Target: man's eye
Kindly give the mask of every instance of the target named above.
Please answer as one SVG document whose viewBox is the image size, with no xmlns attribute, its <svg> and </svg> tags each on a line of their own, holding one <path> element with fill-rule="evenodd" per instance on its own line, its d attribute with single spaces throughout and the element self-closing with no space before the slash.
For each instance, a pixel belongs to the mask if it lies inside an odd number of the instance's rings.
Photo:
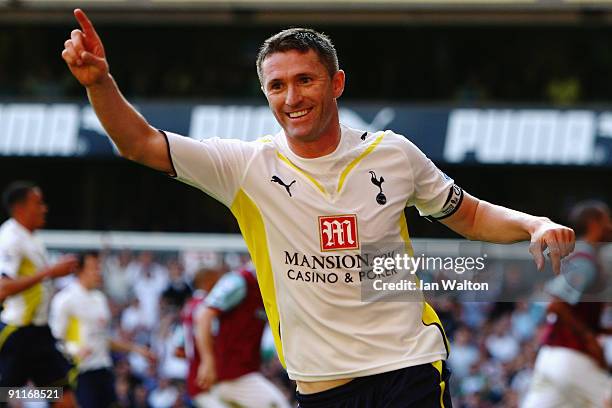
<svg viewBox="0 0 612 408">
<path fill-rule="evenodd" d="M 279 83 L 274 83 L 270 85 L 270 89 L 273 90 L 277 90 L 281 89 L 282 85 Z"/>
<path fill-rule="evenodd" d="M 301 83 L 306 84 L 310 82 L 311 82 L 311 78 L 307 77 L 303 77 L 300 79 Z"/>
</svg>

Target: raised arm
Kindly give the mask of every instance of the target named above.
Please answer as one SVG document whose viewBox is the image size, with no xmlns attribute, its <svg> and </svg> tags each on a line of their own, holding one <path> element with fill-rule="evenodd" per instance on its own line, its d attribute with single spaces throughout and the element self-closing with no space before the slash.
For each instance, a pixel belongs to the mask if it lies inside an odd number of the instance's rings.
<svg viewBox="0 0 612 408">
<path fill-rule="evenodd" d="M 122 156 L 150 167 L 168 173 L 173 173 L 172 163 L 169 155 L 167 141 L 163 134 L 151 126 L 130 104 L 123 96 L 110 73 L 104 50 L 103 44 L 91 22 L 83 11 L 75 8 L 74 14 L 81 28 L 73 30 L 70 37 L 64 44 L 62 56 L 74 77 L 86 88 L 89 100 L 105 130 L 114 142 Z"/>
<path fill-rule="evenodd" d="M 573 229 L 557 224 L 544 217 L 538 217 L 486 202 L 464 193 L 463 200 L 456 213 L 440 221 L 446 226 L 469 239 L 498 243 L 509 243 L 530 240 L 530 251 L 536 263 L 538 269 L 542 270 L 545 262 L 543 251 L 548 248 L 554 272 L 559 274 L 560 268 L 560 260 L 574 250 L 575 236 Z"/>
</svg>

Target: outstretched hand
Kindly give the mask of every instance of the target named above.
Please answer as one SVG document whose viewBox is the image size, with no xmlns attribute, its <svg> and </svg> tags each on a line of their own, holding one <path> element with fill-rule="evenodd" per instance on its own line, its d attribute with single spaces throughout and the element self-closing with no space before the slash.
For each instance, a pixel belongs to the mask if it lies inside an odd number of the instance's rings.
<svg viewBox="0 0 612 408">
<path fill-rule="evenodd" d="M 53 279 L 65 276 L 74 272 L 78 266 L 78 262 L 77 258 L 73 255 L 63 255 L 59 260 L 59 261 L 48 269 L 48 277 Z"/>
<path fill-rule="evenodd" d="M 560 225 L 548 220 L 540 225 L 533 233 L 531 237 L 531 242 L 529 250 L 535 261 L 538 270 L 543 270 L 545 262 L 544 251 L 548 249 L 548 255 L 551 261 L 554 274 L 559 274 L 561 266 L 561 259 L 573 252 L 575 244 L 575 234 L 573 230 L 567 227 Z"/>
<path fill-rule="evenodd" d="M 109 71 L 109 67 L 106 59 L 103 44 L 95 30 L 93 25 L 84 12 L 80 9 L 74 9 L 74 15 L 80 25 L 81 29 L 76 29 L 71 32 L 70 39 L 66 40 L 64 44 L 64 49 L 61 54 L 73 75 L 82 85 L 86 87 L 94 85 L 100 82 L 107 77 Z"/>
</svg>

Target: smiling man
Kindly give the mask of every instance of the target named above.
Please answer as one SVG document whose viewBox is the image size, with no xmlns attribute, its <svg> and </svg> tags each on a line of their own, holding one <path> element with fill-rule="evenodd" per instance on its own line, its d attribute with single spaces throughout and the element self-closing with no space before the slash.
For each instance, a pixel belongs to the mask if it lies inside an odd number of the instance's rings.
<svg viewBox="0 0 612 408">
<path fill-rule="evenodd" d="M 536 217 L 481 201 L 464 192 L 407 139 L 388 130 L 372 133 L 343 126 L 339 121 L 337 99 L 344 93 L 345 73 L 339 68 L 335 49 L 328 37 L 309 29 L 296 28 L 282 31 L 264 42 L 257 59 L 257 69 L 263 93 L 283 131 L 251 142 L 215 138 L 199 141 L 152 128 L 122 96 L 109 71 L 102 43 L 83 11 L 74 10 L 82 30 L 73 30 L 62 55 L 73 75 L 85 87 L 96 114 L 124 157 L 164 172 L 207 193 L 229 207 L 237 219 L 254 262 L 269 322 L 273 330 L 278 354 L 290 377 L 297 382 L 300 407 L 451 407 L 445 363 L 449 350 L 442 326 L 433 309 L 426 302 L 364 302 L 361 298 L 360 252 L 365 243 L 396 242 L 411 246 L 403 209 L 416 205 L 421 215 L 436 219 L 467 238 L 503 243 L 531 240 L 531 251 L 539 269 L 544 265 L 543 250 L 549 247 L 554 270 L 559 270 L 560 260 L 574 249 L 574 232 L 545 218 Z"/>
<path fill-rule="evenodd" d="M 292 151 L 305 158 L 317 158 L 331 153 L 339 145 L 341 132 L 336 100 L 340 97 L 344 89 L 345 77 L 344 71 L 339 70 L 337 57 L 331 43 L 324 37 L 317 37 L 316 33 L 301 29 L 290 29 L 279 34 L 275 41 L 271 39 L 268 44 L 275 46 L 262 49 L 257 58 L 257 69 L 262 88 L 275 117 L 284 130 L 289 145 Z M 320 53 L 300 43 L 299 37 L 311 35 L 310 41 L 317 41 L 325 53 Z"/>
</svg>

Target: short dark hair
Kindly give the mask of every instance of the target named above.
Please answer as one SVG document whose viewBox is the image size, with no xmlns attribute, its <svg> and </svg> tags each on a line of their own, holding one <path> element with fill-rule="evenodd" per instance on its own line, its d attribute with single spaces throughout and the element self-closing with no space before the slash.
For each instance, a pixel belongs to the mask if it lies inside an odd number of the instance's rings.
<svg viewBox="0 0 612 408">
<path fill-rule="evenodd" d="M 268 38 L 262 45 L 259 51 L 256 62 L 258 76 L 261 83 L 263 84 L 262 64 L 269 55 L 280 52 L 286 52 L 292 50 L 296 50 L 302 53 L 306 53 L 310 50 L 314 50 L 317 54 L 321 62 L 325 66 L 331 78 L 339 69 L 339 65 L 336 50 L 329 37 L 312 29 L 302 28 L 291 28 L 282 31 Z"/>
<path fill-rule="evenodd" d="M 594 220 L 599 220 L 606 214 L 610 214 L 610 210 L 607 204 L 598 200 L 587 200 L 578 203 L 572 207 L 569 217 L 569 221 L 577 236 L 582 236 L 587 232 L 588 224 Z"/>
<path fill-rule="evenodd" d="M 7 212 L 11 215 L 14 207 L 16 204 L 21 203 L 25 200 L 29 192 L 39 187 L 35 183 L 28 181 L 21 181 L 15 181 L 8 185 L 5 189 L 3 193 L 2 198 L 3 204 Z"/>
<path fill-rule="evenodd" d="M 77 261 L 77 273 L 81 272 L 84 266 L 85 260 L 88 257 L 100 258 L 100 254 L 99 251 L 92 250 L 88 250 L 90 251 L 81 252 L 76 255 Z"/>
</svg>

